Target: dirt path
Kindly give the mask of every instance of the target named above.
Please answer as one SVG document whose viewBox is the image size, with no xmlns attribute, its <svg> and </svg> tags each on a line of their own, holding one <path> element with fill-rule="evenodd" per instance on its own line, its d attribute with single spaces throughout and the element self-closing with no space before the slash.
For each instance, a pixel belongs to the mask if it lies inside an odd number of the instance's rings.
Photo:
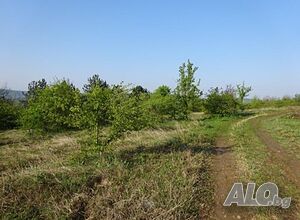
<svg viewBox="0 0 300 220">
<path fill-rule="evenodd" d="M 215 206 L 214 215 L 212 219 L 251 219 L 251 216 L 244 207 L 235 207 L 237 206 L 229 207 L 224 207 L 223 204 L 234 182 L 239 182 L 237 173 L 237 169 L 236 161 L 234 155 L 232 151 L 232 147 L 226 137 L 219 137 L 216 142 L 216 154 L 214 160 L 214 173 L 216 185 L 215 188 Z"/>
<path fill-rule="evenodd" d="M 252 120 L 250 122 L 257 136 L 261 141 L 268 149 L 271 153 L 273 158 L 274 158 L 282 163 L 284 171 L 287 175 L 285 176 L 298 187 L 300 188 L 300 161 L 292 155 L 288 153 L 286 149 L 283 147 L 275 140 L 272 137 L 268 132 L 261 128 L 261 122 L 265 117 L 260 117 Z M 276 160 L 272 162 L 276 163 Z M 268 116 L 266 117 L 271 117 L 272 116 Z"/>
<path fill-rule="evenodd" d="M 224 136 L 217 139 L 216 144 L 214 161 L 215 191 L 215 210 L 212 219 L 252 219 L 256 213 L 251 213 L 251 210 L 246 207 L 224 207 L 223 204 L 234 182 L 242 182 L 239 178 L 235 157 L 228 135 L 224 134 Z M 271 163 L 276 163 L 277 160 L 283 167 L 283 169 L 286 174 L 286 178 L 300 188 L 300 161 L 292 155 L 280 145 L 277 141 L 273 139 L 271 135 L 261 127 L 261 121 L 268 117 L 272 117 L 278 115 L 279 113 L 249 118 L 248 122 L 253 128 L 256 135 L 267 148 L 271 154 Z"/>
</svg>

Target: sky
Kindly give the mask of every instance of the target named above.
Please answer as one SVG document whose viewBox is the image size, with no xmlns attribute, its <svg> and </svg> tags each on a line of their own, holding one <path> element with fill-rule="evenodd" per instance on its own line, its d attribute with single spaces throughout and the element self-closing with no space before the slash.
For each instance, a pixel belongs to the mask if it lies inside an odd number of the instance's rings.
<svg viewBox="0 0 300 220">
<path fill-rule="evenodd" d="M 111 85 L 124 81 L 125 84 L 141 85 L 152 90 L 163 84 L 175 87 L 178 76 L 178 67 L 189 58 L 199 69 L 195 77 L 201 79 L 200 88 L 205 91 L 214 86 L 224 87 L 228 84 L 234 85 L 244 82 L 254 88 L 250 96 L 275 97 L 300 93 L 300 0 L 276 0 L 193 0 L 125 0 L 90 1 L 66 0 L 0 0 L 0 86 L 18 90 L 26 90 L 28 82 L 44 78 L 50 82 L 63 78 L 67 78 L 80 88 L 92 74 L 98 74 Z"/>
</svg>

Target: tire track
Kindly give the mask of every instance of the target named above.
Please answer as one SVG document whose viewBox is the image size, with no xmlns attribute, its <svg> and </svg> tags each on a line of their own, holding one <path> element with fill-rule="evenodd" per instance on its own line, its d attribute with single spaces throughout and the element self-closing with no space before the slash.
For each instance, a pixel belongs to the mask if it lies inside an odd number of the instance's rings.
<svg viewBox="0 0 300 220">
<path fill-rule="evenodd" d="M 231 146 L 227 137 L 221 137 L 217 139 L 216 144 L 215 153 L 214 164 L 215 188 L 215 206 L 214 215 L 212 219 L 252 219 L 252 215 L 246 207 L 238 207 L 234 206 L 228 207 L 224 207 L 223 204 L 231 188 L 235 182 L 239 182 L 237 171 L 237 166 L 235 157 Z"/>
<path fill-rule="evenodd" d="M 265 117 L 261 117 L 259 118 L 255 118 L 249 121 L 256 135 L 262 143 L 266 146 L 273 157 L 282 162 L 284 171 L 286 172 L 287 176 L 288 179 L 292 182 L 299 188 L 300 188 L 300 161 L 292 155 L 283 147 L 275 140 L 273 138 L 268 132 L 261 128 L 261 120 Z M 272 117 L 270 116 L 272 115 L 268 116 L 266 117 Z"/>
</svg>

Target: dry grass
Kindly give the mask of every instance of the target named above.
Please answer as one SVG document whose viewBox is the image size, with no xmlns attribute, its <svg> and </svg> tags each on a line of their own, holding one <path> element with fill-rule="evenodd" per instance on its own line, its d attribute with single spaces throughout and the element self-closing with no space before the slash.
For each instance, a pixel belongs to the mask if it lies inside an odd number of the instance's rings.
<svg viewBox="0 0 300 220">
<path fill-rule="evenodd" d="M 104 149 L 90 143 L 87 131 L 57 134 L 40 139 L 32 139 L 19 130 L 9 131 L 0 134 L 0 157 L 0 215 L 4 218 L 30 219 L 34 218 L 51 219 L 71 218 L 82 219 L 197 219 L 209 216 L 212 210 L 213 196 L 213 185 L 210 171 L 211 165 L 211 144 L 218 129 L 218 122 L 207 126 L 209 122 L 198 121 L 199 117 L 195 116 L 193 120 L 186 122 L 173 122 L 156 129 L 145 130 L 128 134 L 123 138 L 111 144 Z"/>
</svg>

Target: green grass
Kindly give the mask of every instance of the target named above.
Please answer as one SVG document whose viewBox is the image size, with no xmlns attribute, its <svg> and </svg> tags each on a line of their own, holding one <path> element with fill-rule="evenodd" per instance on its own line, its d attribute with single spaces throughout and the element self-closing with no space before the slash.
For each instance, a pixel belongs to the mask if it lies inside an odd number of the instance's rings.
<svg viewBox="0 0 300 220">
<path fill-rule="evenodd" d="M 271 215 L 280 219 L 284 216 L 289 216 L 291 210 L 296 211 L 296 207 L 295 204 L 299 198 L 299 189 L 293 184 L 288 182 L 285 176 L 288 175 L 284 172 L 283 165 L 280 161 L 273 157 L 267 148 L 258 138 L 255 134 L 254 129 L 247 120 L 245 120 L 237 125 L 232 132 L 232 139 L 235 147 L 234 148 L 238 165 L 240 181 L 244 183 L 255 182 L 258 186 L 266 182 L 273 182 L 277 184 L 279 188 L 279 193 L 281 197 L 293 197 L 292 206 L 289 210 L 284 210 L 280 208 L 272 207 L 255 208 L 251 209 L 256 214 L 256 218 L 269 219 Z"/>
<path fill-rule="evenodd" d="M 299 115 L 298 115 L 294 113 L 289 113 L 279 117 L 273 117 L 268 119 L 264 121 L 264 128 L 269 131 L 273 138 L 279 142 L 289 153 L 295 156 L 299 159 L 300 159 L 300 120 Z"/>
</svg>

